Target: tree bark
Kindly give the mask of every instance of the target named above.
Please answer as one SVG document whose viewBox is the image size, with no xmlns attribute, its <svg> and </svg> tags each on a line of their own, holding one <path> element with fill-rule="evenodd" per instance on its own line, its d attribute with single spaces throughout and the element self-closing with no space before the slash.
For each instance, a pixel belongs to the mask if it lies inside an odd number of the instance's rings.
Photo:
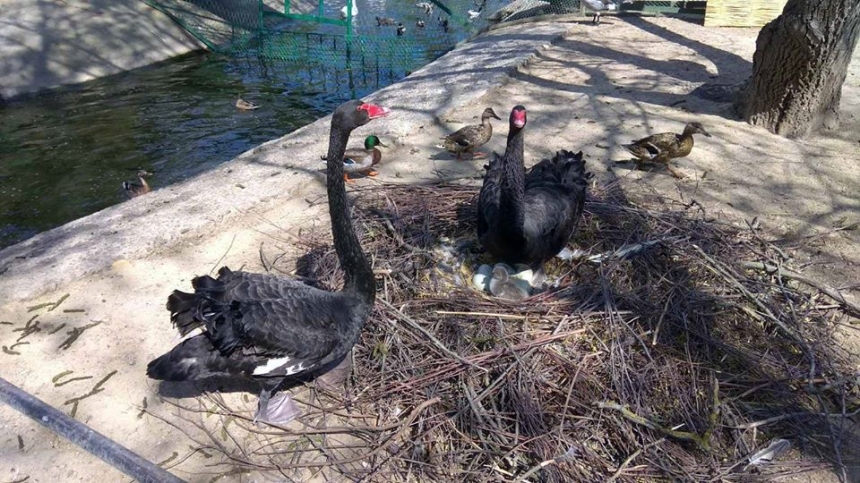
<svg viewBox="0 0 860 483">
<path fill-rule="evenodd" d="M 757 39 L 752 76 L 739 101 L 740 112 L 747 122 L 787 137 L 804 137 L 821 128 L 834 129 L 839 126 L 838 111 L 841 98 L 841 88 L 846 78 L 848 65 L 860 35 L 860 0 L 788 0 L 782 14 L 762 28 Z"/>
</svg>

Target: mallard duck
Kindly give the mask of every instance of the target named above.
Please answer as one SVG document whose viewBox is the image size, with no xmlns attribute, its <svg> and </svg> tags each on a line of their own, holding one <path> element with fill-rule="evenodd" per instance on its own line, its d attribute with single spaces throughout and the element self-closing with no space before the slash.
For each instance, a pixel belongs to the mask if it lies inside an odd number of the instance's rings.
<svg viewBox="0 0 860 483">
<path fill-rule="evenodd" d="M 582 4 L 586 9 L 591 10 L 594 14 L 592 21 L 595 24 L 600 24 L 601 11 L 615 11 L 617 8 L 616 4 L 609 0 L 582 0 Z"/>
<path fill-rule="evenodd" d="M 372 168 L 381 162 L 382 158 L 382 152 L 377 148 L 378 146 L 387 147 L 377 136 L 372 135 L 365 138 L 364 145 L 364 149 L 353 148 L 346 151 L 342 158 L 343 162 L 344 178 L 345 182 L 354 182 L 349 177 L 349 173 L 364 173 L 370 176 L 376 176 L 378 173 Z M 320 158 L 325 161 L 327 160 L 325 155 Z"/>
<path fill-rule="evenodd" d="M 468 153 L 475 157 L 485 156 L 485 153 L 475 152 L 475 149 L 485 144 L 491 139 L 493 130 L 489 119 L 493 118 L 501 120 L 493 110 L 492 108 L 488 107 L 482 112 L 480 125 L 468 125 L 449 135 L 444 138 L 443 147 L 449 152 L 457 154 L 457 159 L 460 160 L 463 153 Z"/>
<path fill-rule="evenodd" d="M 155 380 L 190 381 L 214 377 L 256 380 L 262 387 L 257 419 L 284 425 L 297 415 L 297 409 L 283 393 L 272 399 L 271 395 L 286 379 L 308 375 L 315 376 L 347 357 L 373 308 L 376 294 L 375 276 L 368 258 L 363 251 L 353 226 L 343 178 L 343 157 L 350 133 L 356 128 L 389 113 L 387 108 L 355 100 L 342 104 L 332 116 L 328 155 L 326 184 L 334 248 L 345 274 L 343 289 L 339 291 L 322 290 L 295 279 L 276 275 L 233 271 L 226 267 L 220 268 L 217 279 L 204 274 L 192 280 L 193 294 L 175 290 L 168 298 L 167 306 L 172 322 L 184 338 L 180 343 L 147 365 L 147 375 Z"/>
<path fill-rule="evenodd" d="M 558 151 L 553 158 L 540 161 L 527 173 L 524 166 L 524 129 L 526 125 L 526 109 L 519 104 L 512 109 L 507 143 L 505 153 L 490 163 L 479 194 L 477 216 L 477 234 L 481 245 L 496 258 L 511 264 L 524 264 L 533 270 L 537 279 L 543 279 L 543 264 L 564 249 L 575 230 L 582 215 L 588 183 L 593 174 L 586 172 L 582 152 Z"/>
<path fill-rule="evenodd" d="M 419 19 L 418 21 L 417 19 L 416 26 L 419 28 L 423 28 L 425 27 L 425 23 L 424 20 Z"/>
<path fill-rule="evenodd" d="M 377 16 L 375 17 L 377 24 L 377 26 L 392 26 L 397 25 L 397 21 L 395 19 L 386 17 L 381 17 Z"/>
<path fill-rule="evenodd" d="M 147 182 L 145 178 L 146 177 L 152 176 L 153 173 L 141 169 L 137 171 L 138 182 L 136 183 L 132 181 L 125 181 L 121 184 L 123 189 L 129 197 L 133 198 L 151 192 L 151 187 Z"/>
<path fill-rule="evenodd" d="M 693 134 L 698 133 L 711 137 L 699 122 L 691 122 L 686 125 L 682 134 L 668 133 L 660 133 L 636 140 L 629 144 L 622 145 L 638 159 L 634 160 L 638 166 L 641 162 L 663 163 L 675 178 L 684 178 L 683 174 L 675 170 L 670 163 L 671 159 L 685 157 L 690 153 L 694 145 Z"/>
<path fill-rule="evenodd" d="M 240 97 L 235 101 L 235 107 L 240 110 L 254 110 L 260 107 L 258 104 L 245 100 Z"/>
<path fill-rule="evenodd" d="M 398 23 L 396 31 L 396 35 L 398 36 L 402 36 L 405 34 L 406 30 L 405 26 L 401 23 Z"/>
</svg>

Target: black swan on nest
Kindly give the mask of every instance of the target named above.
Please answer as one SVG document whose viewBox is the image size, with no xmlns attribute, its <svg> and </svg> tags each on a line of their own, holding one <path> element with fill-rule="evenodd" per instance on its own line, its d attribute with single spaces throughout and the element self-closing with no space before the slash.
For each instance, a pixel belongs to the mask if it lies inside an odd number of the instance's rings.
<svg viewBox="0 0 860 483">
<path fill-rule="evenodd" d="M 234 271 L 221 267 L 217 280 L 207 276 L 196 277 L 192 282 L 194 293 L 175 291 L 168 298 L 167 306 L 173 323 L 186 339 L 167 353 L 149 363 L 146 374 L 153 379 L 175 381 L 195 380 L 213 376 L 248 377 L 256 379 L 262 386 L 258 418 L 270 422 L 285 422 L 297 415 L 291 402 L 269 406 L 270 395 L 288 377 L 311 373 L 320 368 L 332 365 L 346 356 L 356 342 L 375 301 L 376 286 L 373 271 L 360 246 L 349 216 L 344 181 L 343 157 L 351 130 L 389 113 L 386 108 L 354 100 L 341 105 L 333 114 L 327 158 L 327 188 L 334 246 L 346 276 L 343 291 L 329 292 L 286 277 Z M 189 334 L 196 329 L 202 333 L 194 335 Z"/>
<path fill-rule="evenodd" d="M 559 253 L 566 245 L 582 215 L 588 181 L 593 175 L 586 172 L 581 152 L 558 151 L 552 159 L 543 159 L 527 173 L 524 166 L 524 130 L 526 123 L 526 109 L 519 105 L 513 108 L 510 116 L 508 140 L 504 155 L 493 160 L 488 167 L 479 196 L 477 220 L 479 240 L 484 248 L 500 260 L 513 264 L 525 264 L 540 274 L 544 263 Z"/>
</svg>

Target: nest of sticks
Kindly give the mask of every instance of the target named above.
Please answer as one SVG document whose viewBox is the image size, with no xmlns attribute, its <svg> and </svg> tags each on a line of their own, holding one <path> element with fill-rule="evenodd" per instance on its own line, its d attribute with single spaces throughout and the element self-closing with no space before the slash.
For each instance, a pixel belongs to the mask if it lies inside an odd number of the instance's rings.
<svg viewBox="0 0 860 483">
<path fill-rule="evenodd" d="M 196 437 L 200 451 L 217 452 L 232 471 L 276 471 L 278 478 L 304 481 L 311 475 L 328 475 L 339 481 L 533 481 L 559 482 L 652 481 L 758 481 L 825 468 L 840 472 L 858 460 L 852 427 L 860 405 L 857 371 L 834 338 L 837 326 L 848 323 L 857 307 L 839 298 L 839 293 L 788 269 L 792 247 L 770 244 L 753 229 L 742 230 L 708 220 L 696 206 L 663 200 L 659 212 L 630 202 L 617 185 L 594 187 L 572 245 L 598 257 L 552 262 L 546 270 L 557 285 L 522 302 L 506 302 L 473 289 L 470 271 L 488 260 L 478 247 L 475 232 L 476 186 L 450 184 L 429 186 L 384 185 L 358 191 L 353 213 L 363 246 L 379 276 L 377 305 L 353 354 L 355 371 L 345 390 L 312 391 L 294 398 L 305 406 L 305 415 L 288 428 L 255 428 L 247 418 L 252 409 L 237 409 L 215 393 L 191 411 L 219 414 L 221 427 L 197 423 L 210 437 Z M 330 289 L 340 287 L 342 275 L 326 229 L 301 235 L 297 257 L 262 258 L 265 269 L 301 274 Z"/>
</svg>

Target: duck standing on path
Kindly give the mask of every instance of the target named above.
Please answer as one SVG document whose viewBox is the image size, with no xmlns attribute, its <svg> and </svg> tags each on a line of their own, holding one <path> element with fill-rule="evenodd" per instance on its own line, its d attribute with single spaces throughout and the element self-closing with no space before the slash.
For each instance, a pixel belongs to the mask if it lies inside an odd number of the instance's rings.
<svg viewBox="0 0 860 483">
<path fill-rule="evenodd" d="M 360 149 L 356 148 L 347 150 L 342 157 L 344 174 L 344 180 L 349 183 L 354 181 L 348 177 L 350 174 L 359 173 L 363 173 L 371 177 L 379 174 L 372 168 L 381 162 L 382 158 L 382 153 L 377 146 L 388 147 L 377 136 L 372 135 L 365 138 L 364 145 L 364 149 Z M 326 155 L 320 157 L 323 161 L 327 160 Z"/>
<path fill-rule="evenodd" d="M 637 140 L 622 146 L 634 155 L 637 168 L 643 162 L 664 164 L 674 177 L 681 178 L 686 177 L 673 168 L 670 163 L 672 159 L 684 157 L 689 155 L 694 145 L 693 134 L 699 133 L 708 137 L 712 137 L 699 122 L 691 122 L 686 125 L 682 134 L 668 133 L 660 133 Z"/>
<path fill-rule="evenodd" d="M 477 220 L 477 233 L 481 245 L 494 256 L 508 264 L 527 264 L 538 277 L 542 277 L 544 263 L 555 256 L 566 246 L 582 216 L 588 181 L 593 175 L 585 171 L 585 163 L 581 152 L 558 151 L 552 159 L 543 159 L 527 173 L 524 166 L 524 130 L 527 119 L 525 107 L 518 105 L 511 111 L 509 132 L 505 153 L 490 163 L 479 194 Z"/>
<path fill-rule="evenodd" d="M 485 144 L 491 139 L 493 131 L 489 118 L 502 119 L 488 106 L 483 112 L 481 116 L 481 124 L 477 125 L 468 125 L 449 135 L 443 138 L 443 148 L 449 152 L 457 154 L 457 159 L 460 160 L 463 153 L 467 153 L 475 157 L 481 157 L 487 154 L 475 151 L 475 149 Z"/>
<path fill-rule="evenodd" d="M 121 184 L 123 189 L 130 198 L 133 198 L 150 192 L 152 189 L 145 178 L 150 176 L 154 173 L 141 169 L 137 171 L 138 182 L 130 181 L 125 181 Z"/>
<path fill-rule="evenodd" d="M 342 291 L 332 292 L 316 288 L 297 280 L 281 276 L 233 271 L 226 267 L 221 268 L 217 278 L 202 275 L 193 279 L 194 293 L 175 291 L 168 297 L 167 306 L 173 323 L 184 338 L 171 351 L 149 362 L 146 375 L 157 380 L 180 381 L 196 380 L 214 376 L 255 379 L 262 387 L 257 419 L 283 425 L 299 413 L 287 394 L 280 395 L 270 403 L 271 395 L 288 376 L 311 375 L 344 359 L 355 344 L 374 304 L 376 291 L 375 276 L 359 242 L 350 218 L 343 175 L 342 160 L 350 133 L 356 128 L 389 113 L 386 108 L 354 100 L 343 104 L 333 113 L 327 159 L 326 183 L 334 246 L 345 275 Z"/>
</svg>

